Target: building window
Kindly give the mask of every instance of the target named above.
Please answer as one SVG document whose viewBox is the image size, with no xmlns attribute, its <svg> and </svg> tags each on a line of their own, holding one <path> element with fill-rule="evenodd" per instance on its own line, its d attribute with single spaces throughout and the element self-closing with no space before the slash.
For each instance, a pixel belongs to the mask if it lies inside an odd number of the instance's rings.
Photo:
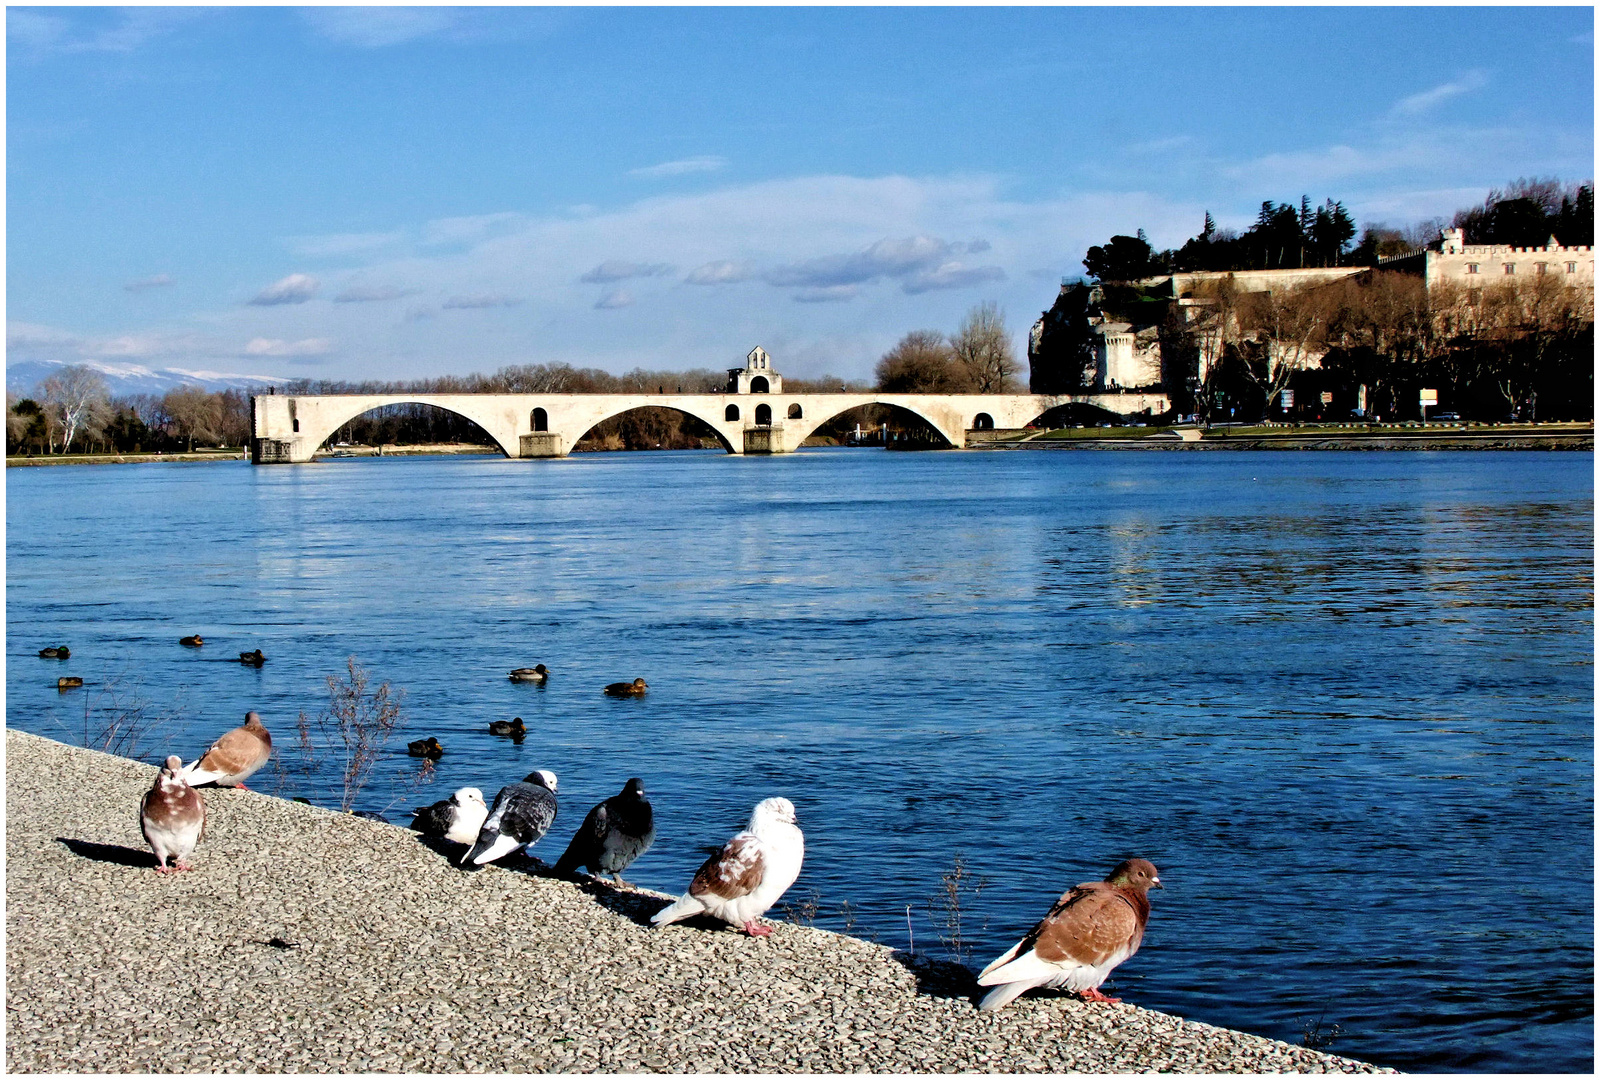
<svg viewBox="0 0 1600 1080">
<path fill-rule="evenodd" d="M 728 422 L 738 421 L 740 418 L 739 410 L 737 405 L 729 404 L 725 410 L 725 421 Z"/>
<path fill-rule="evenodd" d="M 803 411 L 800 403 L 793 403 L 788 408 L 787 414 L 789 419 L 799 419 L 803 418 Z"/>
<path fill-rule="evenodd" d="M 1467 266 L 1467 273 L 1470 275 L 1474 275 L 1479 273 L 1479 264 L 1475 263 L 1469 263 Z"/>
<path fill-rule="evenodd" d="M 1542 262 L 1540 262 L 1535 264 L 1535 269 L 1536 275 L 1542 275 L 1546 272 L 1547 264 Z"/>
<path fill-rule="evenodd" d="M 1576 273 L 1577 269 L 1577 265 L 1576 262 L 1566 262 L 1566 273 Z"/>
<path fill-rule="evenodd" d="M 755 423 L 759 426 L 770 426 L 772 421 L 771 407 L 766 404 L 761 404 L 756 407 L 755 414 Z"/>
<path fill-rule="evenodd" d="M 1515 263 L 1508 263 L 1504 264 L 1504 273 L 1511 276 L 1515 271 Z"/>
<path fill-rule="evenodd" d="M 541 408 L 534 408 L 531 414 L 531 424 L 533 432 L 544 432 L 548 431 L 548 415 L 545 409 Z"/>
</svg>

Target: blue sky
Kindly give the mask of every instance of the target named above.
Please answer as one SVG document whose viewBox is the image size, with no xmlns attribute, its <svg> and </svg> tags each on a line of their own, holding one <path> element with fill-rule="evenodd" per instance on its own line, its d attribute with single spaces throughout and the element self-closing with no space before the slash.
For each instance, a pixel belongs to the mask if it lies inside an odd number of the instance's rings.
<svg viewBox="0 0 1600 1080">
<path fill-rule="evenodd" d="M 867 378 L 877 357 L 909 329 L 953 329 L 974 303 L 998 301 L 1024 355 L 1026 330 L 1093 243 L 1143 227 L 1157 246 L 1180 245 L 1210 211 L 1221 225 L 1247 226 L 1262 200 L 1343 199 L 1359 223 L 1445 216 L 1519 175 L 1587 179 L 1594 173 L 1592 8 L 925 8 L 585 9 L 449 8 L 8 9 L 8 362 L 51 360 L 324 378 L 408 378 L 556 361 L 608 369 L 730 367 L 759 342 L 785 375 Z"/>
</svg>

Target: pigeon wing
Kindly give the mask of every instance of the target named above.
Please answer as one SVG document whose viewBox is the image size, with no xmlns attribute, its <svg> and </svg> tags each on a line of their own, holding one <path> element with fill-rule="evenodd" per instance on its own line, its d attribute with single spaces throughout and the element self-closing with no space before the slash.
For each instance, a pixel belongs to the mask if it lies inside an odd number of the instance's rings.
<svg viewBox="0 0 1600 1080">
<path fill-rule="evenodd" d="M 603 846 L 608 830 L 608 819 L 606 804 L 602 802 L 591 809 L 572 838 L 567 848 L 555 865 L 555 872 L 569 874 L 581 867 L 594 868 Z"/>
<path fill-rule="evenodd" d="M 1023 943 L 1023 951 L 1030 947 L 1043 960 L 1053 963 L 1074 963 L 1095 967 L 1130 957 L 1140 944 L 1144 921 L 1130 900 L 1119 890 L 1102 881 L 1078 886 L 1063 896 Z"/>
<path fill-rule="evenodd" d="M 689 893 L 694 896 L 710 894 L 729 900 L 752 893 L 761 884 L 766 869 L 764 848 L 759 838 L 751 833 L 740 833 L 731 839 L 720 852 L 706 861 L 697 872 L 689 888 Z"/>
<path fill-rule="evenodd" d="M 270 744 L 254 733 L 241 727 L 226 732 L 216 740 L 198 762 L 188 768 L 186 780 L 192 785 L 232 776 L 247 776 L 258 770 L 270 755 Z"/>
<path fill-rule="evenodd" d="M 605 873 L 619 874 L 646 852 L 653 844 L 655 837 L 652 808 L 647 801 L 640 804 L 624 804 L 612 807 L 611 826 L 602 843 L 601 868 Z"/>
<path fill-rule="evenodd" d="M 452 825 L 454 805 L 450 800 L 442 800 L 416 811 L 411 828 L 431 838 L 442 838 Z"/>
</svg>

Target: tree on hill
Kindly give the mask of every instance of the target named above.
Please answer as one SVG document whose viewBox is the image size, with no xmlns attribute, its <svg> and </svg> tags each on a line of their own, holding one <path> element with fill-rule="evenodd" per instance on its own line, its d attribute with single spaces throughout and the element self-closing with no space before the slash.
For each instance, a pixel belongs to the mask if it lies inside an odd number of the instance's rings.
<svg viewBox="0 0 1600 1080">
<path fill-rule="evenodd" d="M 1090 247 L 1083 262 L 1090 275 L 1098 281 L 1131 281 L 1167 272 L 1164 261 L 1156 257 L 1141 228 L 1136 236 L 1115 235 L 1105 245 Z"/>
</svg>

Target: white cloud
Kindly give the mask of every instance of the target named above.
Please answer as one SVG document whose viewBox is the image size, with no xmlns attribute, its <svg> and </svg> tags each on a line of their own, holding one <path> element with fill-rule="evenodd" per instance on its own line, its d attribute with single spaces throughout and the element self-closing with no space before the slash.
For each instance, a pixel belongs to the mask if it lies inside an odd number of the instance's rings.
<svg viewBox="0 0 1600 1080">
<path fill-rule="evenodd" d="M 296 273 L 287 276 L 269 286 L 248 302 L 253 305 L 267 306 L 304 303 L 314 295 L 319 286 L 318 280 L 310 275 Z"/>
<path fill-rule="evenodd" d="M 1485 73 L 1480 70 L 1470 70 L 1458 79 L 1409 96 L 1396 103 L 1390 113 L 1399 116 L 1417 116 L 1452 98 L 1457 97 L 1483 87 L 1488 81 Z"/>
<path fill-rule="evenodd" d="M 730 284 L 746 281 L 756 276 L 756 272 L 752 264 L 747 261 L 718 260 L 703 264 L 690 272 L 685 278 L 686 283 L 702 285 Z"/>
<path fill-rule="evenodd" d="M 332 342 L 324 338 L 305 339 L 291 342 L 278 339 L 257 338 L 249 341 L 243 351 L 247 356 L 293 357 L 320 356 L 326 354 L 331 350 Z"/>
<path fill-rule="evenodd" d="M 75 53 L 128 53 L 173 33 L 196 20 L 207 18 L 210 13 L 196 8 L 166 7 L 127 7 L 119 9 L 85 9 L 67 14 L 72 9 L 57 9 L 48 14 L 39 9 L 9 8 L 6 13 L 7 40 L 14 48 L 12 60 L 19 54 L 40 55 Z"/>
<path fill-rule="evenodd" d="M 694 173 L 719 171 L 727 166 L 727 160 L 719 156 L 698 156 L 635 169 L 629 171 L 630 176 L 651 178 L 676 176 Z"/>
<path fill-rule="evenodd" d="M 633 296 L 625 290 L 615 289 L 607 292 L 594 303 L 594 308 L 602 310 L 616 309 L 631 306 L 635 303 Z"/>
<path fill-rule="evenodd" d="M 645 264 L 616 260 L 609 260 L 600 264 L 581 276 L 579 280 L 585 283 L 596 283 L 603 284 L 638 277 L 663 276 L 672 273 L 673 267 L 665 263 L 653 263 Z"/>
<path fill-rule="evenodd" d="M 904 291 L 911 294 L 1004 279 L 1004 270 L 997 266 L 971 267 L 949 259 L 950 254 L 989 250 L 990 244 L 985 240 L 951 243 L 930 235 L 881 240 L 858 252 L 815 258 L 769 270 L 764 280 L 778 287 L 799 286 L 811 290 L 808 300 L 849 298 L 826 292 L 838 286 L 854 286 L 885 278 L 899 280 Z"/>
<path fill-rule="evenodd" d="M 452 296 L 443 303 L 442 307 L 446 309 L 473 310 L 506 307 L 514 307 L 522 303 L 521 299 L 499 294 Z"/>
<path fill-rule="evenodd" d="M 174 280 L 170 275 L 160 274 L 126 283 L 123 288 L 127 291 L 136 293 L 159 287 L 170 286 L 174 284 Z"/>
<path fill-rule="evenodd" d="M 287 240 L 287 247 L 297 254 L 312 257 L 341 257 L 370 255 L 382 249 L 395 246 L 405 239 L 403 232 L 394 232 L 332 234 L 320 236 L 292 237 Z"/>
</svg>

